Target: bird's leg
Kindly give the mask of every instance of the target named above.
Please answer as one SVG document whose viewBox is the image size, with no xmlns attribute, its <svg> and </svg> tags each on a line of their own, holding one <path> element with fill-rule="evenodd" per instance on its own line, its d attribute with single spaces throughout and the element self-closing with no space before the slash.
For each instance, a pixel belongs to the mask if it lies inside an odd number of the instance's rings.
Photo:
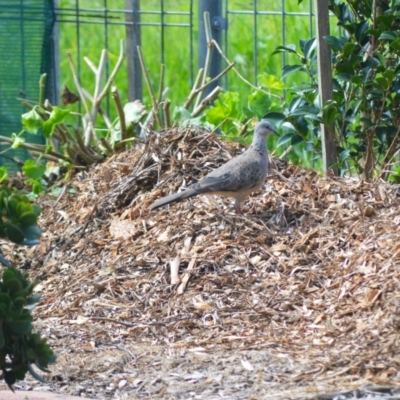
<svg viewBox="0 0 400 400">
<path fill-rule="evenodd" d="M 235 206 L 236 213 L 239 215 L 244 215 L 240 207 L 239 206 Z"/>
<path fill-rule="evenodd" d="M 243 215 L 243 213 L 240 207 L 240 201 L 236 200 L 234 206 L 237 214 L 239 215 Z"/>
</svg>

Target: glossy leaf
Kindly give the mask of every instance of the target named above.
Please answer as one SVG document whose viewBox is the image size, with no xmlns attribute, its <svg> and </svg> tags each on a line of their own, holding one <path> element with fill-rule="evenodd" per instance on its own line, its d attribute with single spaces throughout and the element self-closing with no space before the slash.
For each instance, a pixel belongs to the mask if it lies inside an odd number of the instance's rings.
<svg viewBox="0 0 400 400">
<path fill-rule="evenodd" d="M 287 133 L 283 135 L 279 138 L 279 139 L 276 145 L 278 147 L 279 147 L 291 142 L 293 134 L 294 133 Z"/>
<path fill-rule="evenodd" d="M 282 46 L 278 46 L 272 54 L 272 55 L 284 52 L 287 52 L 297 54 L 296 50 L 296 46 L 293 44 L 287 44 L 289 45 Z"/>
<path fill-rule="evenodd" d="M 379 40 L 385 40 L 394 41 L 398 39 L 398 34 L 394 31 L 385 31 L 379 36 Z"/>
<path fill-rule="evenodd" d="M 306 70 L 303 65 L 287 65 L 283 68 L 282 73 L 282 79 L 286 78 L 289 75 L 295 72 L 299 72 L 298 71 L 302 72 L 306 72 Z"/>
<path fill-rule="evenodd" d="M 341 51 L 343 47 L 343 45 L 342 43 L 337 37 L 328 35 L 329 36 L 324 36 L 324 39 L 328 44 L 331 48 L 333 50 L 337 52 Z"/>
</svg>

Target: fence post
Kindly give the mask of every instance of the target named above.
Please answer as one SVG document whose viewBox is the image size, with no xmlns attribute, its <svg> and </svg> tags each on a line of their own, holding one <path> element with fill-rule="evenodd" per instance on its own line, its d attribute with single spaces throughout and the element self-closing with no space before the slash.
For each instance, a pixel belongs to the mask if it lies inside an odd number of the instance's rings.
<svg viewBox="0 0 400 400">
<path fill-rule="evenodd" d="M 59 104 L 60 100 L 60 67 L 59 40 L 60 40 L 59 33 L 59 26 L 57 12 L 58 14 L 59 4 L 58 0 L 53 0 L 53 9 L 52 11 L 54 20 L 50 43 L 50 51 L 51 55 L 50 58 L 49 73 L 46 80 L 46 96 L 53 105 Z"/>
<path fill-rule="evenodd" d="M 138 54 L 137 50 L 137 46 L 141 46 L 141 36 L 140 13 L 140 0 L 126 0 L 125 8 L 128 12 L 126 14 L 126 39 L 127 47 L 126 51 L 127 55 L 128 73 L 128 97 L 129 101 L 142 100 L 142 73 Z"/>
<path fill-rule="evenodd" d="M 328 0 L 315 0 L 316 8 L 317 40 L 318 67 L 320 103 L 321 108 L 327 100 L 333 100 L 332 70 L 331 65 L 331 51 L 324 37 L 330 34 Z M 338 160 L 337 158 L 336 145 L 334 140 L 335 134 L 335 125 L 327 126 L 321 123 L 322 157 L 323 155 L 323 167 L 324 173 L 331 169 L 337 176 L 337 167 L 332 165 L 336 164 Z"/>
<path fill-rule="evenodd" d="M 203 68 L 205 63 L 207 48 L 207 42 L 204 23 L 204 12 L 209 12 L 213 39 L 221 46 L 222 30 L 226 29 L 226 21 L 222 16 L 222 0 L 198 0 L 198 7 L 199 11 L 198 20 L 199 25 L 198 48 L 198 64 L 199 68 Z M 213 77 L 217 76 L 221 71 L 221 56 L 218 51 L 213 51 L 209 76 Z M 220 79 L 208 87 L 203 95 L 206 95 L 212 91 L 215 87 L 220 86 Z"/>
</svg>

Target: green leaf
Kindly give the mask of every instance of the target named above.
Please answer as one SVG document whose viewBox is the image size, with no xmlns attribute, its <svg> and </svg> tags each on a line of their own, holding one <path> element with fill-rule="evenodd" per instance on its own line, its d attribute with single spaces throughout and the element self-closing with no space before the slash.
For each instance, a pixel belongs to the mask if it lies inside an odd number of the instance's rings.
<svg viewBox="0 0 400 400">
<path fill-rule="evenodd" d="M 274 90 L 281 91 L 285 89 L 285 87 L 284 83 L 275 76 L 267 73 L 263 73 L 263 74 L 258 75 L 258 81 L 259 85 L 260 85 L 271 90 Z"/>
<path fill-rule="evenodd" d="M 236 127 L 232 120 L 242 119 L 243 114 L 239 106 L 239 94 L 236 92 L 222 92 L 214 102 L 213 106 L 206 109 L 205 112 L 207 122 L 208 122 L 216 126 L 220 125 L 222 122 L 221 130 L 226 133 Z"/>
<path fill-rule="evenodd" d="M 355 37 L 358 43 L 363 44 L 363 42 L 366 36 L 366 32 L 369 28 L 369 24 L 368 20 L 364 20 L 358 24 L 357 25 L 355 32 Z"/>
<path fill-rule="evenodd" d="M 390 44 L 390 48 L 394 49 L 395 50 L 400 51 L 400 39 L 396 39 L 396 40 L 391 42 Z"/>
<path fill-rule="evenodd" d="M 9 222 L 6 222 L 5 225 L 6 230 L 8 238 L 13 242 L 15 243 L 19 243 L 23 242 L 24 238 L 24 235 L 20 228 L 13 224 Z"/>
<path fill-rule="evenodd" d="M 31 134 L 36 134 L 38 130 L 42 128 L 43 124 L 43 121 L 40 115 L 36 110 L 36 108 L 33 108 L 32 110 L 24 114 L 22 114 L 21 119 L 22 117 L 22 122 L 25 131 Z"/>
<path fill-rule="evenodd" d="M 332 106 L 325 108 L 323 111 L 323 121 L 327 126 L 331 126 L 334 122 L 337 115 L 337 111 L 336 107 L 330 107 Z"/>
<path fill-rule="evenodd" d="M 344 44 L 342 49 L 342 53 L 344 57 L 347 57 L 352 54 L 357 47 L 358 46 L 354 43 L 352 43 L 348 42 Z"/>
<path fill-rule="evenodd" d="M 297 54 L 296 50 L 296 46 L 293 44 L 287 44 L 289 45 L 282 46 L 278 46 L 272 54 L 272 55 L 284 52 L 287 52 Z"/>
<path fill-rule="evenodd" d="M 47 138 L 51 137 L 51 136 L 54 132 L 56 125 L 63 123 L 66 117 L 70 112 L 70 110 L 65 110 L 58 108 L 60 107 L 55 106 L 51 114 L 49 119 L 43 123 L 43 135 Z"/>
<path fill-rule="evenodd" d="M 292 137 L 294 133 L 287 133 L 283 135 L 279 138 L 279 139 L 276 145 L 278 147 L 279 147 L 292 141 Z"/>
<path fill-rule="evenodd" d="M 383 72 L 383 76 L 390 81 L 391 81 L 395 78 L 396 74 L 395 74 L 394 70 L 391 69 L 387 69 Z"/>
<path fill-rule="evenodd" d="M 394 31 L 385 31 L 380 35 L 378 39 L 380 40 L 384 40 L 395 41 L 397 38 L 398 40 L 398 34 Z"/>
<path fill-rule="evenodd" d="M 306 70 L 303 65 L 285 65 L 282 71 L 282 79 L 293 73 L 298 71 L 305 72 L 306 72 Z"/>
<path fill-rule="evenodd" d="M 291 141 L 291 145 L 295 146 L 296 145 L 300 143 L 304 142 L 304 138 L 298 134 L 296 133 L 295 132 L 292 136 Z"/>
<path fill-rule="evenodd" d="M 350 151 L 351 150 L 347 149 L 343 151 L 342 151 L 339 156 L 339 160 L 341 164 L 342 163 L 347 159 L 348 159 L 350 155 Z"/>
<path fill-rule="evenodd" d="M 35 195 L 39 195 L 43 190 L 42 184 L 41 183 L 39 179 L 34 179 L 32 183 L 32 191 Z"/>
<path fill-rule="evenodd" d="M 9 180 L 8 171 L 7 173 L 7 168 L 3 166 L 4 167 L 0 167 L 0 183 L 4 182 Z"/>
<path fill-rule="evenodd" d="M 41 236 L 41 231 L 39 227 L 35 226 L 28 226 L 30 227 L 22 228 L 22 232 L 27 241 L 31 241 L 38 240 Z"/>
<path fill-rule="evenodd" d="M 271 100 L 269 96 L 268 96 L 263 92 L 259 90 L 255 91 L 253 91 L 248 97 L 248 107 L 251 112 L 251 114 L 257 116 L 261 116 L 265 114 L 265 112 L 271 108 Z"/>
<path fill-rule="evenodd" d="M 36 224 L 38 218 L 36 214 L 32 212 L 28 212 L 23 214 L 18 218 L 18 223 L 24 227 L 25 227 Z"/>
<path fill-rule="evenodd" d="M 328 44 L 331 48 L 333 50 L 337 52 L 342 51 L 343 45 L 342 43 L 337 37 L 328 35 L 329 36 L 324 36 L 324 39 Z"/>
<path fill-rule="evenodd" d="M 21 290 L 21 285 L 18 279 L 14 278 L 15 279 L 11 279 L 6 282 L 4 282 L 5 287 L 4 285 L 5 290 L 9 293 L 12 298 L 14 296 L 12 295 Z"/>
<path fill-rule="evenodd" d="M 16 149 L 20 147 L 24 142 L 25 144 L 25 139 L 22 137 L 14 133 L 12 133 L 11 138 L 13 141 L 12 145 L 11 146 L 12 149 Z"/>
<path fill-rule="evenodd" d="M 301 96 L 293 98 L 289 105 L 289 107 L 288 109 L 290 113 L 292 113 L 299 107 L 306 102 L 304 100 Z"/>
<path fill-rule="evenodd" d="M 286 117 L 285 114 L 277 112 L 269 112 L 263 116 L 263 119 L 266 119 L 276 125 L 279 123 L 281 123 L 285 118 Z"/>
<path fill-rule="evenodd" d="M 5 283 L 13 279 L 18 276 L 17 271 L 17 270 L 13 268 L 9 268 L 3 271 L 3 282 Z M 0 295 L 0 302 L 7 301 L 7 298 L 9 298 L 9 296 L 4 294 L 5 295 L 1 294 L 3 295 Z M 6 298 L 3 297 L 6 296 Z"/>
<path fill-rule="evenodd" d="M 185 108 L 181 106 L 175 106 L 173 114 L 173 120 L 176 121 L 187 120 L 192 118 L 191 113 Z"/>
<path fill-rule="evenodd" d="M 375 79 L 376 83 L 377 81 L 381 87 L 385 90 L 387 90 L 389 88 L 390 84 L 388 80 L 385 77 L 381 76 L 377 76 Z M 379 85 L 378 88 L 379 89 L 380 89 Z"/>
<path fill-rule="evenodd" d="M 304 50 L 304 55 L 306 59 L 310 59 L 311 56 L 313 51 L 316 49 L 317 43 L 315 38 L 309 40 L 305 43 Z"/>
<path fill-rule="evenodd" d="M 14 333 L 22 335 L 22 334 L 26 334 L 31 331 L 32 327 L 32 325 L 30 319 L 23 319 L 19 320 L 15 320 L 8 324 L 10 328 Z"/>
<path fill-rule="evenodd" d="M 135 101 L 125 104 L 124 109 L 125 118 L 126 126 L 129 127 L 129 125 L 134 125 L 138 124 L 141 120 L 147 113 L 147 112 L 144 105 L 142 104 L 140 100 L 135 100 Z"/>
<path fill-rule="evenodd" d="M 45 166 L 40 164 L 36 164 L 34 160 L 26 160 L 22 168 L 22 169 L 26 176 L 27 176 L 32 179 L 40 179 L 43 175 L 46 169 L 46 167 Z"/>
<path fill-rule="evenodd" d="M 337 75 L 336 78 L 338 81 L 339 82 L 350 82 L 352 78 L 352 75 L 348 73 L 341 73 Z"/>
</svg>

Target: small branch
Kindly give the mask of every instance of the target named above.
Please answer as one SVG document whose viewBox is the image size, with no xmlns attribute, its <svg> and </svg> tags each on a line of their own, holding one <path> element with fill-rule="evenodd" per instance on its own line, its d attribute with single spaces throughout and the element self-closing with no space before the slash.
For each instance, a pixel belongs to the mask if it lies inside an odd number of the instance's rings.
<svg viewBox="0 0 400 400">
<path fill-rule="evenodd" d="M 39 144 L 29 143 L 24 142 L 19 146 L 30 151 L 36 151 L 44 153 L 46 149 L 47 146 Z M 49 154 L 61 159 L 66 159 L 64 160 L 69 161 L 63 155 L 55 151 L 50 151 L 45 154 Z M 0 141 L 5 142 L 9 144 L 13 144 L 14 143 L 13 139 L 4 136 L 0 136 Z"/>
<path fill-rule="evenodd" d="M 101 139 L 101 143 L 104 147 L 109 153 L 109 154 L 113 154 L 115 153 L 111 146 L 110 145 L 107 141 L 106 139 L 102 138 Z"/>
<path fill-rule="evenodd" d="M 396 155 L 399 154 L 400 150 L 399 148 L 396 152 L 394 149 L 396 145 L 397 140 L 400 134 L 400 127 L 399 127 L 394 137 L 393 138 L 391 143 L 383 159 L 386 160 L 389 155 L 390 154 L 394 151 L 395 152 L 393 154 L 390 158 L 383 166 L 381 170 L 383 171 L 384 170 L 389 166 Z M 383 174 L 381 171 L 379 178 L 381 178 Z"/>
<path fill-rule="evenodd" d="M 202 92 L 206 88 L 211 84 L 216 81 L 234 67 L 235 63 L 232 63 L 227 67 L 220 73 L 216 76 L 210 80 L 202 86 L 195 90 L 195 94 Z"/>
<path fill-rule="evenodd" d="M 126 126 L 125 115 L 121 101 L 116 86 L 113 86 L 111 90 L 113 100 L 114 100 L 116 107 L 119 119 L 120 124 L 121 136 L 121 140 L 125 140 L 127 137 L 127 131 Z"/>
<path fill-rule="evenodd" d="M 83 91 L 78 79 L 73 62 L 72 58 L 71 53 L 68 52 L 67 54 L 69 62 L 75 85 L 78 91 L 80 97 L 85 109 L 88 120 L 87 122 L 88 124 L 88 133 L 86 136 L 86 142 L 90 143 L 92 135 L 96 134 L 95 133 L 94 130 L 94 126 L 93 122 L 90 118 L 90 113 L 89 108 L 83 94 Z M 83 121 L 85 120 L 83 117 Z"/>
<path fill-rule="evenodd" d="M 69 158 L 68 162 L 72 163 L 75 166 L 89 165 L 93 164 L 101 159 L 100 157 L 94 158 L 90 155 L 81 151 L 76 146 L 72 146 L 72 148 L 70 143 L 66 144 L 65 149 L 68 154 Z M 83 165 L 82 161 L 83 159 L 84 163 Z"/>
<path fill-rule="evenodd" d="M 211 62 L 212 52 L 214 45 L 212 38 L 211 27 L 209 12 L 204 12 L 204 22 L 207 44 L 207 50 L 204 68 L 204 74 L 203 74 L 201 86 L 205 85 L 207 77 L 208 77 L 211 66 Z M 194 109 L 198 108 L 202 98 L 202 93 L 199 93 L 195 102 Z"/>
<path fill-rule="evenodd" d="M 96 100 L 98 99 L 101 86 L 101 83 L 107 61 L 107 51 L 103 48 L 101 55 L 98 67 L 97 72 L 95 75 L 95 82 L 94 97 L 93 95 L 95 102 L 94 100 L 93 108 L 96 108 L 97 104 L 101 104 Z"/>
<path fill-rule="evenodd" d="M 33 155 L 34 156 L 38 157 L 42 157 L 50 161 L 52 161 L 58 163 L 60 162 L 60 159 L 56 157 L 49 154 L 43 153 L 38 151 L 30 150 L 29 149 L 29 153 Z M 68 162 L 70 162 L 69 160 Z"/>
<path fill-rule="evenodd" d="M 193 116 L 191 117 L 195 117 L 201 114 L 218 96 L 223 90 L 220 86 L 218 86 L 205 98 L 203 99 L 197 108 L 195 108 L 191 115 Z"/>
<path fill-rule="evenodd" d="M 170 128 L 171 126 L 170 108 L 170 104 L 171 104 L 170 100 L 166 100 L 163 105 L 163 107 L 164 123 L 166 128 Z"/>
<path fill-rule="evenodd" d="M 100 114 L 104 121 L 108 129 L 112 130 L 112 124 L 108 116 L 104 110 L 99 106 L 98 109 L 99 114 Z M 93 98 L 91 94 L 87 92 L 83 87 L 82 90 L 86 98 L 89 99 L 93 104 Z"/>
<path fill-rule="evenodd" d="M 257 87 L 254 85 L 241 75 L 237 69 L 233 67 L 232 69 L 241 80 L 254 89 L 262 92 L 270 96 L 272 96 L 281 100 L 283 98 L 270 92 L 268 92 L 259 87 Z M 222 51 L 217 42 L 214 39 L 212 40 L 213 44 L 217 50 L 225 60 L 228 64 L 232 64 Z"/>
<path fill-rule="evenodd" d="M 289 154 L 293 149 L 293 147 L 291 144 L 279 157 L 279 159 L 284 159 L 288 153 Z M 274 155 L 275 151 L 274 152 L 270 155 Z"/>
<path fill-rule="evenodd" d="M 107 52 L 104 48 L 101 53 L 100 60 L 95 75 L 95 85 L 93 97 L 91 113 L 87 117 L 90 121 L 87 127 L 85 127 L 85 134 L 84 132 L 85 139 L 85 143 L 84 141 L 85 146 L 89 146 L 94 136 L 98 139 L 98 138 L 96 133 L 94 129 L 94 121 L 96 121 L 97 112 L 98 112 L 99 105 L 102 100 L 98 101 L 99 97 L 99 93 L 101 88 L 101 83 L 105 68 L 107 60 Z M 90 122 L 93 127 L 93 131 L 90 126 Z"/>
<path fill-rule="evenodd" d="M 148 89 L 151 100 L 152 106 L 152 110 L 154 117 L 159 125 L 160 127 L 161 125 L 158 114 L 158 106 L 153 89 L 151 85 L 150 78 L 148 73 L 140 46 L 137 46 L 137 48 L 139 59 L 144 77 L 146 82 L 147 89 Z"/>
<path fill-rule="evenodd" d="M 100 104 L 103 99 L 106 95 L 110 88 L 115 78 L 115 77 L 119 70 L 125 58 L 124 40 L 120 40 L 120 52 L 118 60 L 112 72 L 109 77 L 105 86 L 99 96 L 95 100 L 96 104 L 95 104 L 97 108 Z"/>
<path fill-rule="evenodd" d="M 42 107 L 44 103 L 45 95 L 45 83 L 47 74 L 46 73 L 42 73 L 39 80 L 39 105 Z"/>
<path fill-rule="evenodd" d="M 165 74 L 165 65 L 163 64 L 161 64 L 160 77 L 158 93 L 157 106 L 159 106 L 163 97 L 164 84 Z M 157 110 L 157 115 L 158 113 L 158 108 Z M 161 119 L 160 117 L 160 121 L 161 123 Z M 164 124 L 165 125 L 165 122 L 164 120 Z M 166 127 L 164 126 L 164 128 Z"/>
<path fill-rule="evenodd" d="M 202 81 L 204 73 L 204 68 L 200 68 L 202 69 L 199 69 L 197 76 L 192 89 L 190 93 L 183 106 L 187 110 L 195 97 L 197 93 L 196 91 L 200 85 Z"/>
<path fill-rule="evenodd" d="M 163 326 L 167 325 L 165 323 L 155 322 L 134 323 L 130 323 L 123 321 L 108 318 L 102 317 L 90 317 L 91 320 L 103 321 L 108 322 L 114 322 L 112 323 L 120 324 L 127 327 L 132 327 L 151 326 Z"/>
<path fill-rule="evenodd" d="M 85 56 L 84 59 L 84 60 L 88 65 L 91 69 L 94 74 L 97 75 L 98 71 L 96 66 L 94 64 L 89 58 Z"/>
<path fill-rule="evenodd" d="M 161 101 L 164 88 L 165 70 L 165 65 L 163 64 L 161 64 L 160 77 L 159 87 L 158 91 L 158 95 L 157 104 L 160 104 Z"/>
</svg>

